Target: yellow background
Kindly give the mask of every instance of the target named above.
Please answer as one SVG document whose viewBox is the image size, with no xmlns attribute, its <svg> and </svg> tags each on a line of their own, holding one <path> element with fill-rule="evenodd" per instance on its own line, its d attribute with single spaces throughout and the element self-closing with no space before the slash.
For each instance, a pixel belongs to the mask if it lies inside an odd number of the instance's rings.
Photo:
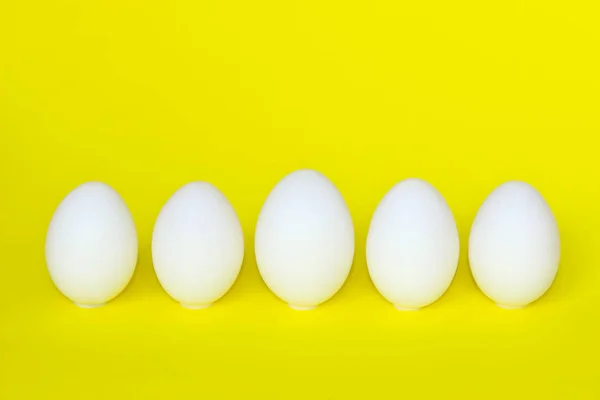
<svg viewBox="0 0 600 400">
<path fill-rule="evenodd" d="M 275 399 L 522 398 L 600 398 L 600 177 L 598 136 L 600 132 L 600 4 L 596 1 L 347 1 L 109 0 L 3 1 L 0 9 L 0 399 L 49 398 L 271 398 Z M 257 271 L 253 249 L 253 231 L 261 205 L 271 189 L 285 174 L 299 168 L 316 168 L 328 176 L 343 193 L 355 222 L 357 248 L 352 273 L 340 293 L 314 312 L 294 312 L 267 290 Z M 442 192 L 456 216 L 461 238 L 461 257 L 457 275 L 447 293 L 436 304 L 416 313 L 399 313 L 377 293 L 367 274 L 364 245 L 370 217 L 382 196 L 397 182 L 410 176 L 426 179 Z M 562 233 L 563 259 L 555 284 L 543 299 L 521 311 L 500 310 L 476 288 L 466 261 L 468 230 L 480 204 L 495 186 L 512 179 L 525 180 L 539 189 L 555 212 Z M 209 310 L 185 311 L 162 291 L 151 267 L 150 242 L 153 223 L 162 205 L 177 188 L 192 180 L 207 180 L 219 187 L 234 205 L 246 233 L 246 254 L 242 271 L 232 290 Z M 140 242 L 138 271 L 124 293 L 104 308 L 88 310 L 77 309 L 55 289 L 46 270 L 43 253 L 46 228 L 57 205 L 78 183 L 97 179 L 112 185 L 123 197 L 136 220 Z"/>
</svg>

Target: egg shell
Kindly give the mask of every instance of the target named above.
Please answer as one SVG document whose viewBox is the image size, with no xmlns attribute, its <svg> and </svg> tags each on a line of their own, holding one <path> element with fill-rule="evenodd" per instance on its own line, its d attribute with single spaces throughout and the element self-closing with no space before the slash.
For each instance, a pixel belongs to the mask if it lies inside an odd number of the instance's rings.
<svg viewBox="0 0 600 400">
<path fill-rule="evenodd" d="M 319 172 L 312 170 L 299 170 L 288 175 L 276 185 L 269 195 L 261 210 L 256 229 L 255 248 L 257 264 L 262 277 L 270 289 L 293 308 L 304 309 L 315 307 L 332 297 L 342 286 L 350 271 L 354 254 L 354 229 L 350 214 L 342 196 L 332 182 Z"/>
<path fill-rule="evenodd" d="M 399 309 L 417 309 L 433 303 L 445 292 L 453 280 L 457 267 L 460 249 L 458 232 L 453 215 L 445 200 L 437 190 L 427 182 L 417 179 L 409 179 L 396 184 L 384 197 L 379 204 L 372 218 L 367 239 L 367 263 L 371 278 L 380 293 Z"/>
<path fill-rule="evenodd" d="M 63 294 L 77 304 L 84 307 L 99 306 L 115 297 L 126 287 L 134 272 L 137 263 L 138 243 L 135 225 L 131 215 L 125 203 L 116 191 L 106 184 L 98 182 L 89 182 L 81 185 L 68 194 L 55 211 L 47 233 L 45 252 L 48 270 L 54 283 Z"/>
<path fill-rule="evenodd" d="M 472 274 L 480 289 L 500 306 L 507 308 L 516 308 L 524 306 L 536 300 L 548 290 L 552 283 L 558 270 L 560 255 L 560 240 L 558 227 L 554 215 L 545 200 L 536 189 L 524 182 L 513 181 L 501 185 L 489 195 L 479 210 L 472 226 L 469 242 L 469 258 Z"/>
<path fill-rule="evenodd" d="M 236 213 L 227 199 L 215 186 L 205 182 L 193 182 L 184 186 L 174 193 L 161 210 L 155 224 L 152 241 L 152 253 L 155 272 L 162 286 L 171 297 L 187 308 L 202 308 L 209 305 L 223 296 L 233 285 L 240 271 L 244 255 L 244 240 L 242 228 Z"/>
</svg>

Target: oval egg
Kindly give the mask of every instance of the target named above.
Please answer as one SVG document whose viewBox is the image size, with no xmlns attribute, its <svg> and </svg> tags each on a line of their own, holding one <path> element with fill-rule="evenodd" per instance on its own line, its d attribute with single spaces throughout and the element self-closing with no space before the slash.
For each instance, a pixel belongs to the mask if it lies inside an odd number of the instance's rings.
<svg viewBox="0 0 600 400">
<path fill-rule="evenodd" d="M 60 291 L 79 306 L 86 307 L 99 306 L 115 297 L 126 287 L 134 272 L 137 261 L 138 243 L 135 225 L 127 206 L 117 192 L 107 185 L 99 182 L 90 182 L 81 185 L 72 191 L 60 204 L 54 214 L 47 233 L 45 253 L 48 269 L 52 279 Z"/>
<path fill-rule="evenodd" d="M 427 182 L 417 179 L 408 179 L 397 184 L 384 196 L 373 215 L 367 238 L 367 259 L 368 269 L 372 280 L 379 292 L 398 309 L 417 309 L 433 303 L 446 291 L 453 279 L 457 268 L 459 253 L 459 238 L 455 220 L 445 200 L 437 190 Z"/>
<path fill-rule="evenodd" d="M 469 257 L 472 274 L 480 289 L 500 306 L 507 308 L 518 308 L 533 302 L 545 293 L 551 285 L 557 272 L 560 258 L 560 240 L 558 226 L 551 210 L 542 196 L 532 186 L 523 182 L 514 181 L 503 184 L 491 193 L 478 211 L 471 230 L 469 242 Z"/>
<path fill-rule="evenodd" d="M 293 308 L 300 309 L 311 309 L 332 297 L 342 286 L 350 271 L 354 254 L 354 229 L 350 214 L 342 196 L 335 186 L 321 173 L 311 170 L 299 170 L 288 175 L 276 185 L 269 195 L 261 210 L 256 229 L 255 242 L 256 259 L 261 276 L 270 289 Z"/>
<path fill-rule="evenodd" d="M 152 253 L 155 272 L 162 286 L 171 297 L 187 308 L 204 308 L 220 298 L 231 288 L 240 271 L 244 255 L 244 241 L 242 228 L 235 211 L 225 196 L 213 185 L 203 182 L 193 182 L 182 187 L 171 197 L 162 209 L 155 224 L 152 241 Z"/>
</svg>

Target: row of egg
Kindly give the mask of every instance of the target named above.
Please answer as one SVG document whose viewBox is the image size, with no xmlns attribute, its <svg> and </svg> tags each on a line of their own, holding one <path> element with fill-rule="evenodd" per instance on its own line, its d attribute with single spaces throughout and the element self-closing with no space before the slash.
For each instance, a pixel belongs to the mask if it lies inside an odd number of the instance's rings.
<svg viewBox="0 0 600 400">
<path fill-rule="evenodd" d="M 300 170 L 287 175 L 270 193 L 260 213 L 255 233 L 255 253 L 260 274 L 269 288 L 293 308 L 310 309 L 328 300 L 341 288 L 350 271 L 354 256 L 354 229 L 349 211 L 339 191 L 323 174 L 312 170 Z M 383 197 L 372 218 L 366 246 L 368 268 L 372 281 L 383 296 L 399 309 L 418 309 L 434 302 L 446 291 L 454 277 L 459 257 L 459 236 L 454 218 L 445 200 L 433 186 L 419 179 L 410 179 L 398 183 Z M 210 183 L 194 182 L 179 189 L 162 208 L 155 224 L 152 240 L 152 255 L 155 272 L 162 286 L 170 296 L 187 308 L 203 308 L 222 297 L 236 281 L 244 256 L 244 236 L 236 213 L 224 195 Z M 500 306 L 517 309 L 539 298 L 551 286 L 558 268 L 560 249 L 559 231 L 552 212 L 540 194 L 531 186 L 522 182 L 508 182 L 499 187 L 485 200 L 472 226 L 469 243 L 469 260 L 472 273 L 480 289 Z M 129 210 L 117 192 L 105 184 L 93 182 L 80 185 L 64 199 L 53 216 L 46 239 L 46 260 L 51 277 L 60 291 L 78 305 L 85 307 L 99 306 L 118 295 L 129 282 L 137 263 L 138 244 L 135 226 Z"/>
</svg>

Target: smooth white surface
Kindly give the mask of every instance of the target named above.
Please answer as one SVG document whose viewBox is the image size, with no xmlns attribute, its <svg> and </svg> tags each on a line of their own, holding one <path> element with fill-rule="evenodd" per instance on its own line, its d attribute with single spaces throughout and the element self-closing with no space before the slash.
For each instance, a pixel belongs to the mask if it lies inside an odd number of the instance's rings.
<svg viewBox="0 0 600 400">
<path fill-rule="evenodd" d="M 526 305 L 534 301 L 544 294 L 552 284 L 558 269 L 560 254 L 560 244 L 559 231 L 554 217 L 549 207 L 541 195 L 531 186 L 523 182 L 514 181 L 503 184 L 491 193 L 481 207 L 475 219 L 471 230 L 469 242 L 469 257 L 472 274 L 481 290 L 496 303 L 505 307 L 518 307 Z"/>
<path fill-rule="evenodd" d="M 162 286 L 171 297 L 189 308 L 209 305 L 223 296 L 231 287 L 235 281 L 241 268 L 244 255 L 244 240 L 242 228 L 235 211 L 225 196 L 213 185 L 203 182 L 192 182 L 182 187 L 169 199 L 160 212 L 155 224 L 152 241 L 152 253 L 155 272 Z"/>
<path fill-rule="evenodd" d="M 300 170 L 287 175 L 271 192 L 261 210 L 256 228 L 255 247 L 257 264 L 262 277 L 270 289 L 284 301 L 297 307 L 306 307 L 315 306 L 329 299 L 341 288 L 349 273 L 354 255 L 354 229 L 350 214 L 342 196 L 334 185 L 324 175 L 312 170 Z"/>
<path fill-rule="evenodd" d="M 107 185 L 99 182 L 90 182 L 81 185 L 72 191 L 60 204 L 54 214 L 47 233 L 45 254 L 49 272 L 58 289 L 67 297 L 80 306 L 88 306 L 101 305 L 115 297 L 126 287 L 134 272 L 137 261 L 138 243 L 135 225 L 127 206 L 117 192 Z"/>
<path fill-rule="evenodd" d="M 456 271 L 460 249 L 458 233 L 454 218 L 445 200 L 435 188 L 425 181 L 417 179 L 408 179 L 397 184 L 383 197 L 372 218 L 367 239 L 367 264 L 372 281 L 382 295 L 399 309 L 417 309 L 435 302 L 446 290 L 452 281 Z"/>
</svg>

